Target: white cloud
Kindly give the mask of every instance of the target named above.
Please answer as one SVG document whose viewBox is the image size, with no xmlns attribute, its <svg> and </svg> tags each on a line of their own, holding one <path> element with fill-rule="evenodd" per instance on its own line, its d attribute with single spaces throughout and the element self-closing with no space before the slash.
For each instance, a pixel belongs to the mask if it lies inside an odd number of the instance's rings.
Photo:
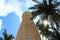
<svg viewBox="0 0 60 40">
<path fill-rule="evenodd" d="M 17 0 L 0 0 L 0 16 L 6 16 L 11 12 L 15 12 L 17 16 L 19 16 L 20 19 L 21 17 L 23 12 L 22 11 L 21 5 L 22 3 Z"/>
<path fill-rule="evenodd" d="M 31 0 L 26 0 L 26 7 L 28 8 L 36 4 L 36 3 Z"/>
<path fill-rule="evenodd" d="M 2 28 L 2 20 L 0 18 L 0 31 Z"/>
</svg>

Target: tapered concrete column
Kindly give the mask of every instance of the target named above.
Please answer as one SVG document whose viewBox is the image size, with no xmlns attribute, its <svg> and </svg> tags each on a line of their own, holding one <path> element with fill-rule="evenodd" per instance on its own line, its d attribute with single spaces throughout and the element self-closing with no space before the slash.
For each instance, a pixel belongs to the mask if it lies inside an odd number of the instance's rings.
<svg viewBox="0 0 60 40">
<path fill-rule="evenodd" d="M 30 19 L 33 17 L 30 12 L 25 12 L 22 17 L 22 22 L 18 32 L 16 38 L 16 40 L 41 40 L 40 35 L 35 27 L 35 25 L 33 21 Z"/>
</svg>

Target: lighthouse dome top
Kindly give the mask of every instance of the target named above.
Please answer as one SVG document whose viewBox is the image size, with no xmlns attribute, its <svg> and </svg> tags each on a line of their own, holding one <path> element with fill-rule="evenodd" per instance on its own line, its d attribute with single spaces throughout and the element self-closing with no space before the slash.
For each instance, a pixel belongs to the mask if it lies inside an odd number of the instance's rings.
<svg viewBox="0 0 60 40">
<path fill-rule="evenodd" d="M 32 16 L 31 12 L 27 11 L 23 13 L 22 18 L 22 20 L 25 16 L 29 15 Z"/>
</svg>

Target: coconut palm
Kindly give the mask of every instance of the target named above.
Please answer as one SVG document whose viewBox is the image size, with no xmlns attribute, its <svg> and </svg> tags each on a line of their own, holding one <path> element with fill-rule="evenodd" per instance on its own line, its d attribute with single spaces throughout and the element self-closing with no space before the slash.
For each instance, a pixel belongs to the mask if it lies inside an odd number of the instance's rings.
<svg viewBox="0 0 60 40">
<path fill-rule="evenodd" d="M 4 40 L 13 40 L 13 38 L 14 38 L 12 34 L 10 35 L 9 36 L 4 28 L 3 37 L 4 35 Z"/>
<path fill-rule="evenodd" d="M 2 36 L 1 38 L 0 36 L 0 40 L 3 40 Z"/>
<path fill-rule="evenodd" d="M 56 21 L 57 21 L 58 18 L 59 20 L 60 21 L 59 17 L 60 19 L 60 13 L 59 15 L 60 9 L 56 8 L 60 5 L 60 2 L 53 1 L 55 2 L 53 3 L 52 4 L 53 0 L 48 0 L 48 4 L 46 0 L 43 0 L 42 3 L 40 3 L 36 0 L 32 0 L 35 2 L 37 2 L 36 6 L 35 4 L 34 7 L 32 7 L 28 8 L 34 10 L 32 13 L 35 18 L 37 15 L 44 14 L 45 16 L 43 17 L 46 17 L 51 16 L 51 20 Z"/>
<path fill-rule="evenodd" d="M 13 40 L 13 38 L 14 38 L 12 34 L 11 35 L 7 34 L 6 28 L 5 30 L 4 28 L 3 37 L 4 38 L 0 37 L 0 40 Z"/>
<path fill-rule="evenodd" d="M 38 15 L 42 15 L 41 18 L 41 20 L 45 20 L 45 19 L 50 21 L 51 24 L 46 26 L 46 29 L 43 24 L 39 24 L 41 23 L 39 18 L 39 20 L 38 20 L 36 24 L 39 30 L 41 30 L 41 33 L 47 37 L 52 39 L 53 40 L 59 40 L 60 36 L 59 31 L 58 33 L 59 26 L 60 28 L 59 22 L 60 24 L 60 18 L 59 20 L 60 16 L 60 12 L 59 5 L 60 7 L 60 2 L 57 2 L 57 0 L 42 0 L 42 3 L 41 3 L 37 0 L 31 0 L 33 1 L 37 3 L 37 4 L 32 7 L 28 8 L 34 11 L 32 11 L 33 19 L 35 19 Z M 49 28 L 53 30 L 53 32 L 48 30 Z M 56 25 L 56 29 L 55 26 L 52 26 L 55 24 Z M 48 26 L 52 25 L 51 26 L 51 27 Z"/>
</svg>

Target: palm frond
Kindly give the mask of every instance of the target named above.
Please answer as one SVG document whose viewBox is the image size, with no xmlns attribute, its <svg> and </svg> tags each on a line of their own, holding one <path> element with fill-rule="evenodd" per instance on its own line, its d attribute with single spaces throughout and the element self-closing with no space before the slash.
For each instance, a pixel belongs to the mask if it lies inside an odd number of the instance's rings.
<svg viewBox="0 0 60 40">
<path fill-rule="evenodd" d="M 60 13 L 60 9 L 54 9 L 56 10 L 59 15 Z"/>
<path fill-rule="evenodd" d="M 47 3 L 46 0 L 43 0 L 43 3 L 46 7 Z"/>
<path fill-rule="evenodd" d="M 49 2 L 49 5 L 51 5 L 53 0 L 49 0 L 48 4 Z"/>
<path fill-rule="evenodd" d="M 0 40 L 3 40 L 2 36 L 1 38 L 0 36 Z"/>
<path fill-rule="evenodd" d="M 34 10 L 38 8 L 34 7 L 30 7 L 29 9 L 30 9 Z"/>
<path fill-rule="evenodd" d="M 28 8 L 31 9 L 38 9 L 42 6 L 41 2 L 40 4 L 37 4 L 32 7 Z"/>
<path fill-rule="evenodd" d="M 60 2 L 56 2 L 54 5 L 56 9 L 59 5 L 60 7 Z"/>
</svg>

